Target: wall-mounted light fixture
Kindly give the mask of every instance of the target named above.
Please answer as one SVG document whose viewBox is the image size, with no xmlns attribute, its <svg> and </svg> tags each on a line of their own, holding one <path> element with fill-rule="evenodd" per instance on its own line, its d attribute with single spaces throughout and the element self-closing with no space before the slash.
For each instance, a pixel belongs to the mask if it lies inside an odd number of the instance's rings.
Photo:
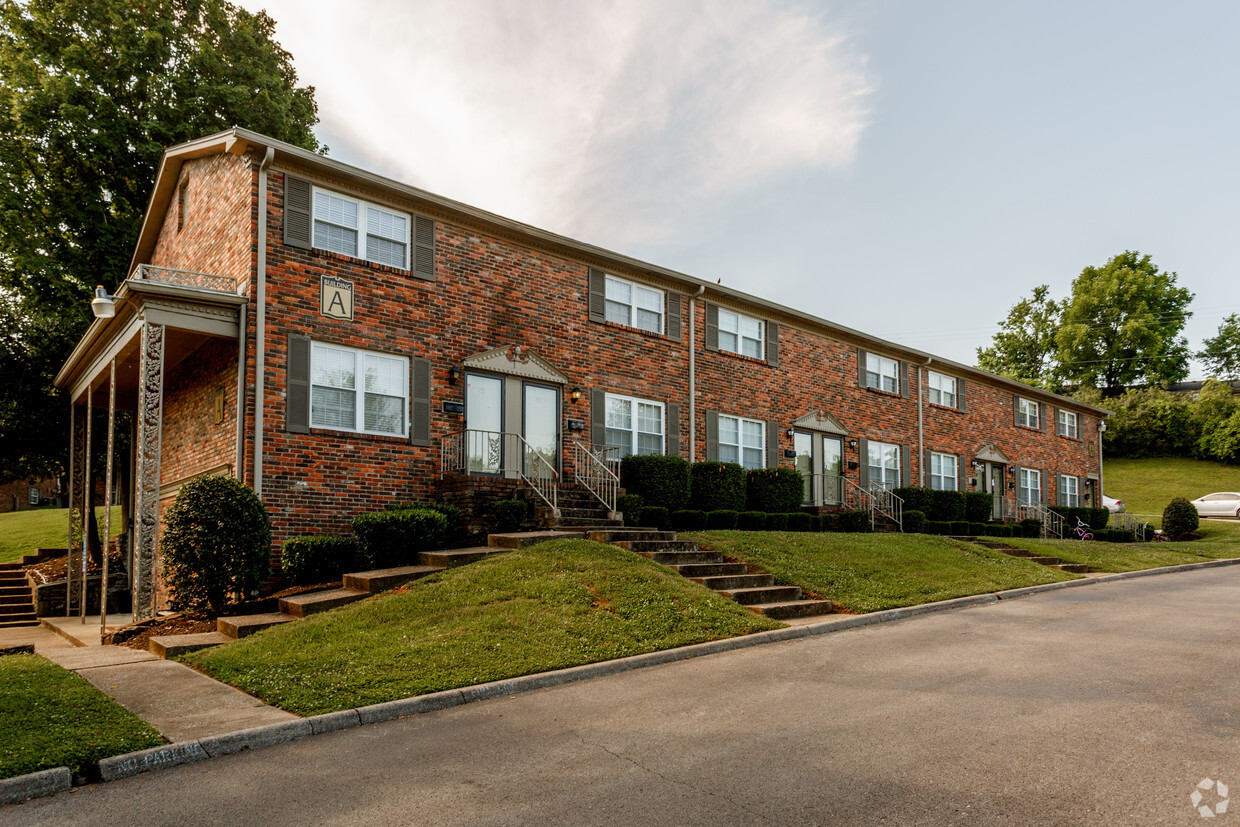
<svg viewBox="0 0 1240 827">
<path fill-rule="evenodd" d="M 96 287 L 95 294 L 95 298 L 91 302 L 91 309 L 95 318 L 102 319 L 106 319 L 115 317 L 115 307 L 117 302 L 122 301 L 128 301 L 128 299 L 108 294 L 104 287 L 100 285 Z"/>
<path fill-rule="evenodd" d="M 856 439 L 850 439 L 848 442 L 849 449 L 856 449 L 858 444 Z"/>
<path fill-rule="evenodd" d="M 458 366 L 454 365 L 448 369 L 448 383 L 454 385 L 462 378 L 462 369 Z"/>
<path fill-rule="evenodd" d="M 790 428 L 789 427 L 786 431 L 786 436 L 791 440 L 794 436 L 794 429 Z"/>
<path fill-rule="evenodd" d="M 582 396 L 582 392 L 580 387 L 574 387 L 570 392 L 570 400 L 574 403 L 578 402 Z"/>
</svg>

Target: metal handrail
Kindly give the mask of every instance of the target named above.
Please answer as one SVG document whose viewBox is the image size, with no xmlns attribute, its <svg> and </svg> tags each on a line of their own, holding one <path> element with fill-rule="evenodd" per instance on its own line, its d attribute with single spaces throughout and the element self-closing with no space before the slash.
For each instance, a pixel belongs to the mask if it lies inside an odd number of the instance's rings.
<svg viewBox="0 0 1240 827">
<path fill-rule="evenodd" d="M 1042 525 L 1041 534 L 1041 539 L 1048 539 L 1052 536 L 1056 539 L 1063 539 L 1063 520 L 1061 516 L 1049 510 L 1044 504 L 1021 501 L 1018 506 L 1018 515 L 1022 520 L 1031 518 L 1040 520 Z"/>
<path fill-rule="evenodd" d="M 902 532 L 903 499 L 895 494 L 893 490 L 873 482 L 870 487 L 871 497 L 871 515 L 872 525 L 876 515 L 881 514 L 894 521 Z"/>
<path fill-rule="evenodd" d="M 156 266 L 148 264 L 140 264 L 132 277 L 141 280 L 164 283 L 230 293 L 237 292 L 237 279 L 216 274 Z"/>
<path fill-rule="evenodd" d="M 850 480 L 842 478 L 841 505 L 847 510 L 862 510 L 871 512 L 871 520 L 873 524 L 873 505 L 871 493 Z"/>
<path fill-rule="evenodd" d="M 448 473 L 492 475 L 512 473 L 536 492 L 552 510 L 554 516 L 558 517 L 558 486 L 559 472 L 542 453 L 532 448 L 522 435 L 515 433 L 468 429 L 441 436 L 441 476 Z M 518 469 L 512 467 L 508 459 L 518 451 L 521 458 Z"/>
<path fill-rule="evenodd" d="M 617 498 L 620 481 L 618 470 L 620 460 L 618 448 L 610 446 L 600 446 L 594 448 L 573 439 L 574 480 L 599 499 L 608 510 L 610 519 L 615 519 Z"/>
<path fill-rule="evenodd" d="M 804 500 L 804 504 L 815 506 L 838 506 L 844 504 L 844 484 L 846 480 L 840 475 L 836 473 L 815 473 L 800 472 L 810 495 Z"/>
</svg>

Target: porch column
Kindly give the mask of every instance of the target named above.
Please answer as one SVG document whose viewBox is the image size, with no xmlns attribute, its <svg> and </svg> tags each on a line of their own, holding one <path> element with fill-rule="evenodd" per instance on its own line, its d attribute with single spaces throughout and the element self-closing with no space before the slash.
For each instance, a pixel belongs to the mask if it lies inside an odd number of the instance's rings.
<svg viewBox="0 0 1240 827">
<path fill-rule="evenodd" d="M 137 424 L 137 485 L 134 560 L 133 614 L 135 622 L 155 617 L 155 560 L 158 537 L 158 517 L 162 426 L 163 372 L 165 325 L 144 321 L 141 336 Z"/>
<path fill-rule="evenodd" d="M 72 602 L 74 595 L 74 550 L 78 544 L 78 538 L 82 536 L 83 496 L 82 476 L 80 470 L 85 442 L 85 420 L 76 414 L 77 406 L 71 402 L 68 503 L 68 540 L 66 550 L 66 568 L 65 617 L 72 617 Z"/>
<path fill-rule="evenodd" d="M 85 428 L 85 451 L 83 464 L 84 496 L 82 503 L 82 530 L 79 611 L 81 622 L 86 623 L 88 554 L 89 544 L 89 534 L 91 527 L 91 518 L 96 516 L 93 497 L 92 461 L 93 383 L 87 386 Z"/>
<path fill-rule="evenodd" d="M 101 636 L 107 632 L 107 598 L 109 571 L 109 547 L 111 532 L 111 517 L 112 507 L 111 502 L 114 480 L 113 474 L 114 463 L 116 398 L 116 359 L 110 361 L 106 467 L 105 476 L 105 506 L 101 582 L 100 627 Z"/>
</svg>

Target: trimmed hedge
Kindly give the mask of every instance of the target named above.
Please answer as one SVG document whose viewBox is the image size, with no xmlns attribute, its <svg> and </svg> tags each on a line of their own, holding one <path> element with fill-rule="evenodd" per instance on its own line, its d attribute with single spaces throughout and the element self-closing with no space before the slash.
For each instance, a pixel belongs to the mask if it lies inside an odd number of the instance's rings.
<svg viewBox="0 0 1240 827">
<path fill-rule="evenodd" d="M 738 514 L 737 525 L 737 529 L 745 531 L 761 531 L 766 529 L 767 519 L 766 513 L 758 511 L 743 511 Z"/>
<path fill-rule="evenodd" d="M 338 580 L 352 566 L 357 544 L 352 537 L 332 535 L 314 535 L 288 538 L 281 544 L 281 572 L 291 584 L 314 584 Z"/>
<path fill-rule="evenodd" d="M 833 513 L 829 513 L 821 515 L 822 520 L 821 531 L 826 532 L 833 532 L 838 530 L 838 515 Z"/>
<path fill-rule="evenodd" d="M 1173 536 L 1196 531 L 1199 527 L 1199 514 L 1195 506 L 1184 497 L 1175 497 L 1164 510 L 1162 517 L 1162 529 L 1165 534 Z"/>
<path fill-rule="evenodd" d="M 659 455 L 629 455 L 622 458 L 620 469 L 621 485 L 630 493 L 640 495 L 647 506 L 662 507 L 672 511 L 684 509 L 690 498 L 690 467 L 688 462 L 679 456 Z"/>
<path fill-rule="evenodd" d="M 970 528 L 970 524 L 965 521 L 950 521 L 950 534 L 958 536 L 969 536 Z"/>
<path fill-rule="evenodd" d="M 416 563 L 420 552 L 439 548 L 447 531 L 448 518 L 438 511 L 421 508 L 406 509 L 359 514 L 352 521 L 353 533 L 357 541 L 359 550 L 369 565 L 380 568 Z"/>
<path fill-rule="evenodd" d="M 525 501 L 512 499 L 497 500 L 494 505 L 494 512 L 497 531 L 501 533 L 518 531 L 527 517 L 527 505 Z"/>
<path fill-rule="evenodd" d="M 740 511 L 746 507 L 747 493 L 746 471 L 740 464 L 716 462 L 697 462 L 690 467 L 691 487 L 690 501 L 694 509 L 700 509 L 708 512 L 722 510 Z"/>
<path fill-rule="evenodd" d="M 811 530 L 811 515 L 804 512 L 791 512 L 786 515 L 787 519 L 787 530 L 797 532 L 807 532 Z"/>
<path fill-rule="evenodd" d="M 640 513 L 644 505 L 642 497 L 636 494 L 626 494 L 618 496 L 616 508 L 623 516 L 624 524 L 631 527 L 640 525 Z"/>
<path fill-rule="evenodd" d="M 639 513 L 639 521 L 641 526 L 654 528 L 660 530 L 668 530 L 670 522 L 669 511 L 665 506 L 644 506 Z"/>
<path fill-rule="evenodd" d="M 910 486 L 894 488 L 893 493 L 902 499 L 904 512 L 917 511 L 924 514 L 929 513 L 932 507 L 933 496 L 933 490 L 928 488 Z"/>
<path fill-rule="evenodd" d="M 823 532 L 823 519 L 822 515 L 812 514 L 810 517 L 810 525 L 808 530 L 811 532 Z"/>
<path fill-rule="evenodd" d="M 707 511 L 686 509 L 673 512 L 670 516 L 673 530 L 678 531 L 703 531 L 707 526 Z"/>
<path fill-rule="evenodd" d="M 447 521 L 444 538 L 456 538 L 462 526 L 461 522 L 462 508 L 451 504 L 439 502 L 411 503 L 407 502 L 393 502 L 384 507 L 384 511 L 395 511 L 415 509 L 422 509 L 435 511 L 444 515 Z"/>
<path fill-rule="evenodd" d="M 934 535 L 942 536 L 951 534 L 951 522 L 947 521 L 927 521 L 926 526 L 926 533 Z"/>
<path fill-rule="evenodd" d="M 1107 527 L 1107 523 L 1109 519 L 1109 511 L 1105 508 L 1096 508 L 1053 506 L 1048 509 L 1064 518 L 1064 526 L 1067 533 L 1075 530 L 1078 518 L 1093 530 L 1099 530 Z"/>
<path fill-rule="evenodd" d="M 717 510 L 706 513 L 706 526 L 707 530 L 735 530 L 737 527 L 739 511 L 734 510 Z"/>
<path fill-rule="evenodd" d="M 840 512 L 837 516 L 838 531 L 850 533 L 867 533 L 872 531 L 871 518 L 870 512 L 865 510 L 851 510 Z"/>
<path fill-rule="evenodd" d="M 1021 520 L 1019 524 L 1021 535 L 1026 538 L 1037 538 L 1041 536 L 1042 528 L 1042 521 L 1036 518 L 1027 518 Z"/>
<path fill-rule="evenodd" d="M 768 513 L 766 521 L 766 531 L 785 531 L 788 527 L 788 515 L 785 513 Z"/>
<path fill-rule="evenodd" d="M 804 491 L 803 476 L 793 468 L 782 468 L 756 469 L 749 471 L 746 477 L 747 485 L 746 507 L 750 510 L 764 511 L 769 514 L 785 514 L 799 509 L 803 501 Z"/>
<path fill-rule="evenodd" d="M 931 503 L 926 513 L 930 521 L 944 521 L 948 522 L 961 520 L 965 519 L 965 495 L 958 491 L 936 491 L 931 491 Z"/>
<path fill-rule="evenodd" d="M 983 522 L 968 522 L 969 529 L 968 532 L 970 536 L 982 536 L 986 534 L 987 530 L 987 524 Z"/>
<path fill-rule="evenodd" d="M 1130 543 L 1136 541 L 1132 532 L 1121 529 L 1100 529 L 1093 532 L 1095 541 L 1118 543 Z"/>
<path fill-rule="evenodd" d="M 984 523 L 991 518 L 993 511 L 993 496 L 985 492 L 969 492 L 965 495 L 965 521 L 972 523 Z"/>
<path fill-rule="evenodd" d="M 928 521 L 925 513 L 919 510 L 912 510 L 903 512 L 903 531 L 906 533 L 924 533 L 926 525 Z"/>
</svg>

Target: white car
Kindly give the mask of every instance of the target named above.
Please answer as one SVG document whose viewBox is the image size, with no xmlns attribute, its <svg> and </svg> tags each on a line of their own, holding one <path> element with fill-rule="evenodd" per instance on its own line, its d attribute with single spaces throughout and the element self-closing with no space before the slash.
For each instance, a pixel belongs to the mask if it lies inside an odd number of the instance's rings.
<svg viewBox="0 0 1240 827">
<path fill-rule="evenodd" d="M 1123 501 L 1108 496 L 1104 494 L 1102 496 L 1102 504 L 1107 508 L 1110 513 L 1119 513 L 1125 511 L 1125 505 Z"/>
<path fill-rule="evenodd" d="M 1200 516 L 1215 516 L 1240 517 L 1240 493 L 1234 492 L 1216 492 L 1201 497 L 1192 501 Z"/>
</svg>

